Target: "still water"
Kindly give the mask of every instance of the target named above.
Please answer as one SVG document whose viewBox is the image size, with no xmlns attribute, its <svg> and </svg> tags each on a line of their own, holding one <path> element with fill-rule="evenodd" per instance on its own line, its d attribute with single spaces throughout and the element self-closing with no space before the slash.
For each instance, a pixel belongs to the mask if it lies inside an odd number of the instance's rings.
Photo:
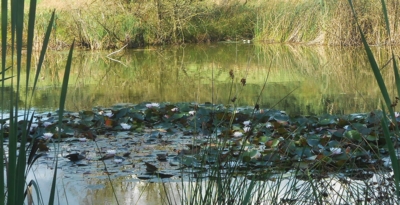
<svg viewBox="0 0 400 205">
<path fill-rule="evenodd" d="M 254 106 L 257 102 L 261 107 L 281 109 L 293 114 L 346 114 L 358 112 L 368 112 L 380 107 L 380 93 L 362 48 L 319 47 L 286 45 L 260 45 L 237 43 L 219 43 L 217 44 L 191 45 L 151 48 L 139 50 L 128 50 L 109 55 L 112 51 L 104 52 L 75 51 L 66 105 L 66 109 L 72 111 L 89 110 L 96 106 L 108 107 L 117 103 L 164 102 L 210 102 L 244 106 Z M 57 199 L 59 204 L 116 204 L 112 189 L 105 175 L 95 176 L 82 172 L 77 172 L 73 175 L 64 175 L 65 170 L 70 168 L 66 166 L 59 169 Z M 111 179 L 120 204 L 162 204 L 170 200 L 179 204 L 181 190 L 186 189 L 180 182 L 158 183 L 146 183 L 135 177 L 119 177 L 114 175 Z M 59 103 L 58 99 L 67 52 L 50 52 L 45 61 L 37 91 L 32 102 L 33 107 L 41 111 L 56 110 Z M 52 166 L 40 164 L 31 177 L 39 180 L 43 197 L 47 199 L 53 171 Z M 391 95 L 395 97 L 392 87 L 393 81 L 390 68 L 385 66 L 382 71 Z M 385 50 L 375 48 L 378 65 L 385 65 L 389 56 Z M 241 83 L 242 77 L 247 80 L 244 87 Z M 229 77 L 232 69 L 234 78 Z M 235 97 L 237 100 L 233 103 L 231 99 Z M 282 182 L 285 187 L 288 182 Z M 277 187 L 274 183 L 270 187 Z"/>
<path fill-rule="evenodd" d="M 70 79 L 66 108 L 72 111 L 89 110 L 96 106 L 108 107 L 117 103 L 162 102 L 208 102 L 232 104 L 231 99 L 237 97 L 235 104 L 241 106 L 254 106 L 256 102 L 262 107 L 279 109 L 295 114 L 347 114 L 357 112 L 368 112 L 380 106 L 380 93 L 362 48 L 351 48 L 281 45 L 260 45 L 237 43 L 219 43 L 213 44 L 160 47 L 137 50 L 128 50 L 110 55 L 113 51 L 102 52 L 75 51 Z M 67 52 L 49 52 L 42 70 L 38 87 L 32 103 L 35 108 L 45 111 L 57 109 L 59 94 Z M 386 51 L 375 48 L 378 64 L 385 65 L 389 56 Z M 393 84 L 390 65 L 381 70 L 389 87 Z M 242 78 L 246 78 L 246 85 L 242 86 L 240 82 Z M 233 81 L 228 74 L 232 69 L 234 76 Z"/>
</svg>

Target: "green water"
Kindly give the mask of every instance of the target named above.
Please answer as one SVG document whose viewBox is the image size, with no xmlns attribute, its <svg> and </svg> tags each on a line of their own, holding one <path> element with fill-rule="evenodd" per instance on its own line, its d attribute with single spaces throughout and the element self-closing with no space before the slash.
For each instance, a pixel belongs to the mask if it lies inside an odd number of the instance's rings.
<svg viewBox="0 0 400 205">
<path fill-rule="evenodd" d="M 108 107 L 117 103 L 162 102 L 208 102 L 232 104 L 231 99 L 236 96 L 235 104 L 242 106 L 254 106 L 259 96 L 260 107 L 281 109 L 294 114 L 319 114 L 324 113 L 337 114 L 359 112 L 368 112 L 377 108 L 380 104 L 380 94 L 362 48 L 347 48 L 283 45 L 263 45 L 245 44 L 241 43 L 226 43 L 160 47 L 138 50 L 126 50 L 107 57 L 112 51 L 93 52 L 89 51 L 75 51 L 66 108 L 72 111 L 91 109 L 96 106 Z M 62 52 L 50 52 L 46 59 L 36 94 L 31 105 L 40 110 L 57 110 L 60 88 L 67 52 Z M 387 62 L 385 51 L 375 49 L 381 66 Z M 390 67 L 382 70 L 385 79 L 391 85 L 392 79 Z M 240 82 L 242 78 L 246 78 L 246 85 L 242 86 Z M 234 74 L 233 82 L 229 75 L 231 69 Z"/>
</svg>

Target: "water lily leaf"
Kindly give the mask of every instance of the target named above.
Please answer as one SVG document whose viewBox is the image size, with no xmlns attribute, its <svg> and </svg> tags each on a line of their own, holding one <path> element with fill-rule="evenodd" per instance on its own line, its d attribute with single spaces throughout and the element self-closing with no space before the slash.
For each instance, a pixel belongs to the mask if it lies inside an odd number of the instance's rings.
<svg viewBox="0 0 400 205">
<path fill-rule="evenodd" d="M 150 172 L 151 173 L 155 172 L 159 169 L 157 167 L 147 162 L 145 162 L 146 167 L 146 171 Z"/>
<path fill-rule="evenodd" d="M 295 144 L 298 146 L 302 147 L 308 145 L 308 140 L 306 138 L 302 137 L 299 137 L 301 138 L 297 141 L 295 141 Z"/>
<path fill-rule="evenodd" d="M 381 118 L 382 120 L 383 115 L 382 111 L 374 111 L 370 113 L 366 119 L 369 122 L 367 123 L 374 124 L 380 124 L 381 122 Z"/>
<path fill-rule="evenodd" d="M 119 119 L 127 115 L 127 114 L 130 109 L 131 108 L 122 108 L 122 109 L 114 111 L 113 110 L 113 114 L 112 118 L 117 119 Z"/>
<path fill-rule="evenodd" d="M 95 115 L 93 111 L 83 111 L 79 113 L 81 120 L 86 121 L 91 121 L 93 120 Z"/>
<path fill-rule="evenodd" d="M 245 156 L 249 156 L 251 158 L 255 157 L 258 153 L 259 153 L 257 149 L 254 149 L 250 151 L 246 151 L 242 153 L 243 158 Z"/>
<path fill-rule="evenodd" d="M 353 113 L 355 114 L 350 114 L 349 117 L 349 121 L 354 122 L 359 122 L 365 118 L 366 117 L 364 113 Z"/>
<path fill-rule="evenodd" d="M 74 162 L 77 161 L 84 159 L 85 159 L 85 156 L 82 155 L 78 153 L 74 153 L 72 154 L 66 155 L 65 158 L 69 159 L 69 160 Z"/>
<path fill-rule="evenodd" d="M 250 162 L 251 161 L 251 157 L 247 155 L 241 157 L 243 162 Z"/>
<path fill-rule="evenodd" d="M 281 135 L 287 134 L 288 132 L 289 131 L 282 127 L 277 129 L 276 128 L 276 132 Z"/>
<path fill-rule="evenodd" d="M 103 156 L 98 160 L 104 160 L 114 158 L 115 154 L 107 154 Z"/>
<path fill-rule="evenodd" d="M 371 133 L 371 129 L 366 127 L 363 127 L 359 129 L 356 129 L 363 135 L 369 135 Z"/>
<path fill-rule="evenodd" d="M 109 118 L 110 117 L 104 117 L 104 119 L 105 127 L 112 128 L 118 125 L 117 123 L 118 122 L 114 120 Z"/>
<path fill-rule="evenodd" d="M 331 140 L 333 141 L 329 141 L 327 145 L 327 148 L 338 147 L 340 146 L 340 142 L 339 142 L 335 140 Z"/>
<path fill-rule="evenodd" d="M 142 113 L 134 112 L 135 113 L 130 113 L 129 115 L 132 119 L 134 121 L 140 121 L 140 122 L 144 120 L 144 117 Z"/>
<path fill-rule="evenodd" d="M 274 175 L 273 173 L 270 173 L 266 172 L 268 173 L 256 174 L 248 175 L 245 177 L 249 180 L 264 181 L 270 180 Z"/>
<path fill-rule="evenodd" d="M 289 116 L 285 115 L 287 114 L 282 114 L 280 113 L 276 115 L 274 115 L 273 119 L 277 120 L 278 121 L 288 121 L 289 120 Z"/>
<path fill-rule="evenodd" d="M 348 160 L 346 159 L 344 160 L 338 160 L 334 162 L 334 165 L 338 167 L 343 167 L 346 163 Z"/>
<path fill-rule="evenodd" d="M 187 116 L 183 113 L 176 113 L 174 114 L 168 119 L 172 120 L 176 120 L 180 119 L 184 117 L 185 117 Z"/>
<path fill-rule="evenodd" d="M 316 145 L 320 144 L 320 140 L 318 139 L 308 139 L 306 140 L 309 146 L 318 146 Z"/>
<path fill-rule="evenodd" d="M 353 141 L 360 141 L 362 140 L 361 135 L 357 130 L 348 130 L 350 131 L 346 131 L 344 137 Z"/>
<path fill-rule="evenodd" d="M 189 103 L 177 103 L 176 106 L 178 107 L 180 111 L 185 113 L 190 111 L 194 109 L 191 108 L 191 104 Z"/>
<path fill-rule="evenodd" d="M 152 175 L 137 175 L 137 178 L 142 180 L 146 180 L 154 178 L 154 176 Z"/>
<path fill-rule="evenodd" d="M 190 167 L 194 166 L 197 162 L 198 163 L 197 159 L 193 157 L 184 157 L 183 159 L 182 157 L 181 164 L 186 166 L 188 167 Z"/>
<path fill-rule="evenodd" d="M 371 135 L 367 135 L 365 138 L 369 141 L 377 141 L 379 138 L 376 136 Z"/>
<path fill-rule="evenodd" d="M 345 126 L 350 124 L 350 122 L 342 118 L 340 118 L 337 124 L 339 126 L 337 127 L 343 128 Z"/>
<path fill-rule="evenodd" d="M 263 143 L 268 142 L 266 141 L 270 138 L 266 136 L 261 136 L 259 139 L 260 144 L 261 143 Z"/>
<path fill-rule="evenodd" d="M 279 139 L 272 139 L 274 140 L 270 140 L 265 143 L 265 146 L 269 148 L 273 148 L 277 146 L 278 146 L 278 145 L 280 141 Z"/>
<path fill-rule="evenodd" d="M 161 172 L 156 172 L 158 173 L 154 173 L 160 178 L 170 178 L 174 176 L 175 175 L 171 173 Z"/>
<path fill-rule="evenodd" d="M 169 164 L 172 166 L 179 166 L 180 162 L 180 159 L 177 157 L 175 157 L 169 160 Z"/>
<path fill-rule="evenodd" d="M 39 141 L 38 146 L 38 150 L 41 151 L 47 151 L 45 152 L 49 151 L 49 148 L 45 142 L 41 141 Z"/>
<path fill-rule="evenodd" d="M 321 139 L 320 137 L 320 141 L 319 141 L 321 145 L 325 146 L 325 145 L 330 141 L 331 137 L 324 135 Z"/>
<path fill-rule="evenodd" d="M 334 119 L 330 118 L 324 118 L 326 119 L 321 119 L 318 124 L 324 126 L 332 124 L 335 124 L 336 122 Z"/>
<path fill-rule="evenodd" d="M 345 153 L 340 153 L 342 154 L 332 155 L 331 158 L 335 161 L 348 160 L 349 156 Z"/>
<path fill-rule="evenodd" d="M 295 151 L 294 152 L 295 154 L 301 158 L 305 158 L 313 156 L 312 152 L 311 154 L 311 149 L 308 147 L 296 147 Z"/>
<path fill-rule="evenodd" d="M 159 128 L 157 129 L 161 128 L 166 130 L 171 128 L 174 124 L 166 122 L 164 122 L 159 124 L 158 124 L 153 127 L 155 128 Z"/>
<path fill-rule="evenodd" d="M 343 137 L 343 133 L 345 132 L 345 129 L 340 129 L 336 130 L 336 131 L 332 133 L 332 136 L 340 138 Z"/>
</svg>

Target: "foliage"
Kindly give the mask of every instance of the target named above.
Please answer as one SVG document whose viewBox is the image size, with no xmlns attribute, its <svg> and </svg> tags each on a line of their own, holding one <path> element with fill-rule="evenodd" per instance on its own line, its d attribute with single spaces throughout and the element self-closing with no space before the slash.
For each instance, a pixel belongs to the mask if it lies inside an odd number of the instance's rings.
<svg viewBox="0 0 400 205">
<path fill-rule="evenodd" d="M 43 204 L 43 200 L 40 196 L 38 188 L 37 181 L 32 180 L 28 183 L 26 180 L 33 164 L 42 154 L 38 154 L 39 143 L 38 139 L 41 133 L 36 133 L 36 135 L 32 135 L 31 131 L 34 112 L 30 108 L 30 103 L 37 84 L 39 75 L 46 51 L 54 19 L 54 12 L 53 12 L 45 33 L 44 39 L 39 54 L 37 65 L 32 65 L 32 59 L 34 46 L 36 10 L 36 1 L 30 1 L 27 22 L 27 28 L 25 28 L 24 17 L 24 7 L 26 2 L 22 0 L 11 0 L 13 1 L 2 0 L 1 9 L 1 40 L 2 50 L 1 67 L 2 99 L 1 104 L 4 109 L 8 105 L 7 109 L 1 110 L 1 124 L 0 143 L 3 151 L 0 155 L 0 160 L 6 163 L 1 163 L 0 169 L 5 171 L 0 171 L 0 203 L 5 204 L 24 204 L 26 197 L 29 204 L 33 203 L 32 191 L 34 187 L 38 193 L 36 201 Z M 65 100 L 66 90 L 66 86 L 62 92 L 61 100 Z M 25 106 L 20 105 L 20 95 L 26 103 Z M 29 84 L 33 84 L 32 93 L 27 90 Z M 54 197 L 54 186 L 53 184 L 52 197 L 49 203 L 52 204 Z M 6 81 L 11 81 L 9 90 L 5 85 Z M 33 71 L 34 78 L 33 82 L 29 81 Z M 23 48 L 26 48 L 26 55 L 23 55 Z M 26 79 L 21 73 L 26 73 Z M 24 86 L 25 92 L 20 92 Z M 7 56 L 11 52 L 11 59 Z M 63 111 L 62 105 L 59 112 Z M 4 101 L 9 98 L 9 102 Z M 25 84 L 20 83 L 24 80 Z M 71 59 L 67 65 L 70 65 Z M 34 71 L 31 67 L 35 67 Z"/>
<path fill-rule="evenodd" d="M 214 3 L 199 1 L 185 1 L 181 0 L 167 1 L 158 0 L 156 1 L 124 1 L 98 2 L 94 1 L 89 4 L 83 4 L 77 8 L 70 8 L 61 10 L 57 16 L 54 32 L 56 39 L 52 47 L 59 48 L 66 45 L 73 38 L 77 39 L 77 44 L 83 47 L 93 49 L 102 49 L 119 48 L 127 44 L 129 48 L 143 47 L 146 45 L 154 45 L 187 43 L 204 42 L 224 40 L 242 40 L 242 38 L 251 39 L 253 35 L 253 21 L 255 14 L 251 8 L 246 6 L 241 3 L 229 3 L 222 5 L 215 5 Z"/>
<path fill-rule="evenodd" d="M 361 36 L 358 32 L 350 10 L 345 0 L 334 1 L 318 0 L 295 1 L 289 4 L 285 1 L 242 1 L 236 0 L 219 2 L 211 1 L 185 1 L 181 0 L 167 1 L 126 1 L 104 2 L 100 3 L 95 1 L 87 3 L 82 2 L 79 6 L 63 7 L 57 17 L 54 32 L 55 37 L 51 47 L 58 48 L 68 45 L 72 38 L 76 38 L 78 45 L 92 49 L 102 49 L 119 48 L 127 44 L 130 48 L 143 47 L 147 45 L 154 45 L 175 44 L 231 40 L 253 39 L 264 42 L 280 42 L 337 45 L 345 46 L 362 44 Z M 364 31 L 367 42 L 376 45 L 397 44 L 398 31 L 395 23 L 389 25 L 393 32 L 391 39 L 384 38 L 386 31 L 382 23 L 384 19 L 380 13 L 378 1 L 366 0 L 361 3 L 356 2 L 356 9 L 358 13 L 360 26 Z M 399 0 L 389 0 L 387 13 L 389 20 L 395 21 L 398 17 Z"/>
</svg>

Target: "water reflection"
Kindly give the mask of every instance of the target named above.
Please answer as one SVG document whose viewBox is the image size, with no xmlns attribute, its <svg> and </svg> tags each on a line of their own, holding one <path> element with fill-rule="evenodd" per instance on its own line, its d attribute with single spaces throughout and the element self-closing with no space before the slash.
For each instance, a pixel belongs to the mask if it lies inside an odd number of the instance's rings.
<svg viewBox="0 0 400 205">
<path fill-rule="evenodd" d="M 305 46 L 234 44 L 221 43 L 206 45 L 190 45 L 178 47 L 167 47 L 139 50 L 128 50 L 121 54 L 113 55 L 113 60 L 107 58 L 107 52 L 75 52 L 66 107 L 70 110 L 90 109 L 95 106 L 110 106 L 116 103 L 124 102 L 137 103 L 145 101 L 164 102 L 211 102 L 228 104 L 233 97 L 237 97 L 236 105 L 245 106 L 253 106 L 261 92 L 260 105 L 267 108 L 273 106 L 291 113 L 300 114 L 342 113 L 367 112 L 376 108 L 380 105 L 380 94 L 374 78 L 363 50 L 356 48 L 304 47 Z M 33 105 L 42 110 L 55 109 L 58 105 L 58 95 L 62 78 L 66 52 L 58 52 L 49 54 L 46 60 L 37 92 L 33 101 Z M 384 65 L 388 57 L 385 51 L 376 49 L 379 65 Z M 381 71 L 389 85 L 393 85 L 390 68 L 385 68 Z M 235 78 L 233 84 L 229 76 L 230 69 L 234 71 Z M 240 78 L 246 78 L 247 84 L 243 88 L 240 83 Z M 267 78 L 267 82 L 264 90 L 263 85 Z"/>
<path fill-rule="evenodd" d="M 211 45 L 192 45 L 184 47 L 174 47 L 129 51 L 117 56 L 113 56 L 114 60 L 106 58 L 107 52 L 76 52 L 67 99 L 67 109 L 72 110 L 90 109 L 94 106 L 108 106 L 121 102 L 139 103 L 144 101 L 165 102 L 197 101 L 201 103 L 207 101 L 211 102 L 229 104 L 233 97 L 237 97 L 237 104 L 243 106 L 254 106 L 261 91 L 260 106 L 269 108 L 273 107 L 295 114 L 306 114 L 367 112 L 380 106 L 380 94 L 364 54 L 363 50 L 320 47 L 296 47 L 288 45 L 267 45 L 261 46 L 245 44 L 213 44 Z M 105 175 L 96 176 L 80 174 L 64 176 L 60 170 L 57 193 L 59 204 L 116 204 L 111 185 Z M 120 204 L 163 204 L 170 202 L 179 205 L 181 190 L 189 190 L 179 182 L 159 183 L 145 183 L 138 180 L 133 176 L 129 178 L 112 176 L 112 181 Z M 35 107 L 46 110 L 57 109 L 58 99 L 66 53 L 52 53 L 46 60 L 38 90 L 32 101 Z M 43 167 L 36 172 L 36 177 L 40 184 L 44 198 L 48 198 L 47 193 L 51 182 L 52 170 Z M 341 185 L 339 179 L 328 178 L 322 187 L 334 193 L 345 190 L 348 184 Z M 278 191 L 289 197 L 312 195 L 312 187 L 297 179 L 300 187 L 306 187 L 293 192 Z M 385 51 L 376 49 L 379 64 L 384 65 L 389 57 Z M 383 67 L 382 72 L 387 83 L 393 84 L 390 69 Z M 274 180 L 260 185 L 277 190 Z M 235 77 L 233 85 L 229 76 L 230 69 L 234 71 Z M 293 181 L 281 181 L 281 186 L 288 187 Z M 239 80 L 245 76 L 247 83 L 245 87 L 241 85 Z M 394 93 L 390 87 L 390 94 Z M 263 83 L 267 80 L 265 88 Z"/>
<path fill-rule="evenodd" d="M 345 177 L 342 173 L 337 173 L 329 176 L 319 177 L 305 174 L 303 178 L 293 176 L 299 175 L 299 171 L 289 171 L 289 172 L 275 175 L 275 176 L 265 180 L 248 180 L 243 177 L 226 178 L 222 178 L 223 182 L 217 180 L 207 179 L 200 180 L 192 178 L 193 182 L 174 180 L 165 183 L 159 182 L 148 182 L 135 179 L 134 175 L 131 177 L 121 177 L 111 176 L 112 184 L 105 177 L 77 176 L 69 178 L 59 177 L 57 193 L 58 195 L 58 204 L 117 204 L 117 199 L 119 204 L 143 204 L 147 205 L 170 204 L 209 204 L 228 204 L 228 202 L 233 200 L 233 204 L 240 204 L 241 200 L 244 200 L 247 191 L 251 187 L 249 194 L 252 204 L 271 204 L 275 203 L 290 204 L 314 204 L 318 201 L 324 204 L 356 204 L 357 202 L 367 200 L 372 204 L 378 203 L 379 197 L 384 189 L 389 196 L 393 195 L 394 185 L 382 183 L 386 178 L 392 175 L 387 172 L 381 172 L 375 175 L 371 178 L 363 179 L 356 179 L 349 177 Z M 43 187 L 42 191 L 47 191 L 46 187 L 50 187 L 51 180 L 46 180 L 39 177 L 40 182 Z M 386 198 L 382 199 L 386 204 L 396 199 Z M 218 195 L 222 187 L 225 199 Z M 112 193 L 114 189 L 116 196 Z M 47 196 L 45 192 L 43 197 Z"/>
</svg>

